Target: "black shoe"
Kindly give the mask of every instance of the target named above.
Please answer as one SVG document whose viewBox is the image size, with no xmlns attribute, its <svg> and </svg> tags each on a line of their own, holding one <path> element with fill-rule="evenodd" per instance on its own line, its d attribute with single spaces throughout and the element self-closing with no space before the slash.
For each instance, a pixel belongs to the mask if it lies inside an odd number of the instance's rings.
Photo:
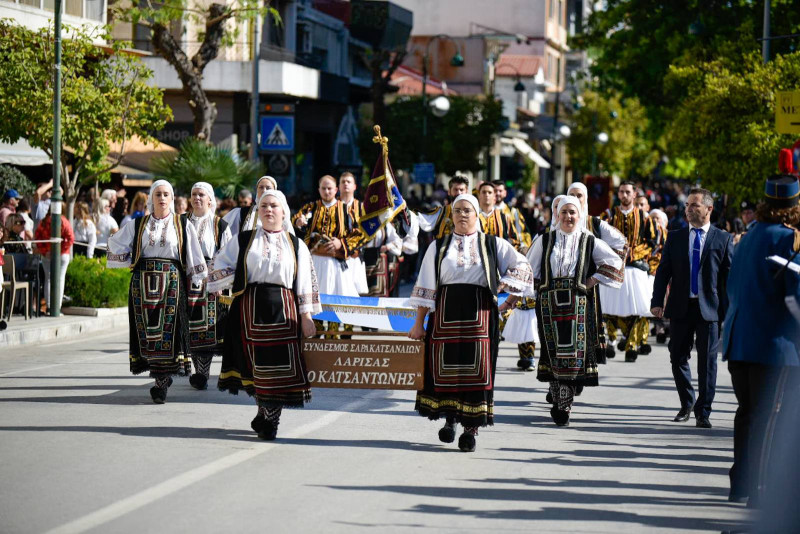
<svg viewBox="0 0 800 534">
<path fill-rule="evenodd" d="M 657 334 L 656 335 L 656 339 L 657 343 L 661 344 L 665 344 L 667 341 L 667 337 L 666 333 L 659 333 Z"/>
<path fill-rule="evenodd" d="M 270 441 L 275 440 L 277 435 L 277 429 L 278 425 L 272 422 L 265 419 L 262 429 L 258 432 L 258 437 L 263 440 Z"/>
<path fill-rule="evenodd" d="M 151 398 L 155 404 L 165 404 L 167 391 L 163 389 L 154 386 L 150 388 Z"/>
<path fill-rule="evenodd" d="M 266 418 L 260 413 L 251 421 L 251 427 L 257 434 L 262 431 L 266 422 Z"/>
<path fill-rule="evenodd" d="M 690 407 L 685 407 L 680 410 L 673 420 L 675 422 L 684 422 L 688 421 L 691 415 L 692 411 L 692 406 L 688 406 Z"/>
<path fill-rule="evenodd" d="M 582 385 L 576 387 L 574 396 L 580 396 L 582 393 L 584 389 L 584 386 Z"/>
<path fill-rule="evenodd" d="M 440 441 L 444 443 L 452 443 L 455 439 L 456 431 L 455 424 L 450 425 L 446 423 L 439 431 L 438 436 Z"/>
<path fill-rule="evenodd" d="M 570 414 L 569 412 L 560 410 L 554 406 L 551 408 L 550 413 L 553 420 L 557 426 L 564 427 L 569 426 L 569 418 Z"/>
<path fill-rule="evenodd" d="M 194 373 L 189 378 L 189 382 L 191 386 L 198 390 L 206 390 L 208 381 L 207 377 L 199 373 Z"/>
<path fill-rule="evenodd" d="M 625 361 L 631 363 L 636 361 L 638 357 L 638 352 L 635 350 L 629 350 L 625 351 Z"/>
<path fill-rule="evenodd" d="M 650 333 L 651 337 L 653 335 L 656 335 L 656 328 L 655 326 L 651 328 Z"/>
<path fill-rule="evenodd" d="M 652 351 L 652 350 L 651 346 L 645 343 L 640 346 L 637 351 L 639 355 L 649 355 Z"/>
<path fill-rule="evenodd" d="M 3 320 L 0 320 L 0 331 L 5 330 L 7 327 L 7 322 Z"/>
<path fill-rule="evenodd" d="M 616 354 L 616 352 L 613 346 L 613 345 L 610 344 L 606 346 L 605 351 L 605 355 L 607 359 L 611 359 L 615 358 Z"/>
<path fill-rule="evenodd" d="M 553 398 L 551 393 L 549 391 L 546 395 L 546 402 L 549 404 L 553 404 Z"/>
<path fill-rule="evenodd" d="M 475 437 L 471 434 L 464 432 L 459 438 L 458 442 L 458 446 L 461 451 L 466 452 L 474 452 L 476 448 L 476 441 Z"/>
<path fill-rule="evenodd" d="M 700 417 L 696 418 L 696 427 L 701 428 L 712 428 L 712 425 L 709 420 L 708 417 Z"/>
<path fill-rule="evenodd" d="M 626 350 L 625 348 L 627 344 L 627 340 L 626 339 L 622 339 L 617 345 L 617 350 L 621 352 Z"/>
</svg>

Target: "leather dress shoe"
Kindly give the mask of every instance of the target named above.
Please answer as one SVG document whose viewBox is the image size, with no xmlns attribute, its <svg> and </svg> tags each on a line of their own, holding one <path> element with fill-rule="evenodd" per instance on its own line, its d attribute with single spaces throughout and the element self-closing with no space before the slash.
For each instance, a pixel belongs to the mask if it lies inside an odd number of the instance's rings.
<svg viewBox="0 0 800 534">
<path fill-rule="evenodd" d="M 691 415 L 692 411 L 692 406 L 688 406 L 690 407 L 685 407 L 680 410 L 673 420 L 675 422 L 684 422 L 688 421 Z"/>
<path fill-rule="evenodd" d="M 696 427 L 703 428 L 712 428 L 712 425 L 707 417 L 698 417 L 696 420 Z"/>
</svg>

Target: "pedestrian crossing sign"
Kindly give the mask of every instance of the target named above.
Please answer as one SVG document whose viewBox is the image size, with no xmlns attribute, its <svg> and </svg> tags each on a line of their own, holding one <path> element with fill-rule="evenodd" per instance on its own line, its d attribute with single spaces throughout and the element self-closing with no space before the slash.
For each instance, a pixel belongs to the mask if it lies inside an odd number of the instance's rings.
<svg viewBox="0 0 800 534">
<path fill-rule="evenodd" d="M 783 134 L 800 134 L 800 91 L 777 91 L 776 95 L 775 116 L 777 132 Z"/>
<path fill-rule="evenodd" d="M 260 150 L 270 152 L 293 152 L 295 148 L 294 137 L 294 116 L 278 115 L 261 116 L 260 126 Z"/>
</svg>

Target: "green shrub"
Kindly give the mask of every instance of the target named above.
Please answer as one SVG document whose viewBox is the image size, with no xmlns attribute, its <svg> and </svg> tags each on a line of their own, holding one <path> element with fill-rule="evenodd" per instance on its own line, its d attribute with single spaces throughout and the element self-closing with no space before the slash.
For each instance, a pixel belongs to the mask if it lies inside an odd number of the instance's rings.
<svg viewBox="0 0 800 534">
<path fill-rule="evenodd" d="M 36 190 L 35 184 L 16 168 L 8 165 L 0 165 L 0 194 L 11 189 L 15 190 L 23 196 L 29 196 L 34 194 Z"/>
<path fill-rule="evenodd" d="M 65 286 L 65 294 L 71 298 L 71 305 L 76 306 L 97 308 L 106 307 L 122 307 L 127 305 L 131 273 L 126 269 L 111 269 L 106 267 L 106 257 L 90 259 L 83 256 L 75 256 L 68 265 Z"/>
</svg>

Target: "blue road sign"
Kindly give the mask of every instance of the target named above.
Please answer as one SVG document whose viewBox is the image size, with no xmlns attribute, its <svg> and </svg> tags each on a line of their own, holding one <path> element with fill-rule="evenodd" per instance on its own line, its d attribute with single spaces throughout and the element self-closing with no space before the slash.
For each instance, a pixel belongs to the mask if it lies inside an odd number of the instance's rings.
<svg viewBox="0 0 800 534">
<path fill-rule="evenodd" d="M 270 151 L 293 152 L 295 147 L 294 124 L 294 116 L 278 115 L 266 115 L 261 117 L 260 123 L 261 127 L 260 129 L 261 139 L 259 148 L 263 151 Z"/>
<path fill-rule="evenodd" d="M 414 178 L 416 183 L 429 184 L 435 184 L 435 174 L 434 167 L 433 163 L 418 163 L 414 165 Z"/>
</svg>

